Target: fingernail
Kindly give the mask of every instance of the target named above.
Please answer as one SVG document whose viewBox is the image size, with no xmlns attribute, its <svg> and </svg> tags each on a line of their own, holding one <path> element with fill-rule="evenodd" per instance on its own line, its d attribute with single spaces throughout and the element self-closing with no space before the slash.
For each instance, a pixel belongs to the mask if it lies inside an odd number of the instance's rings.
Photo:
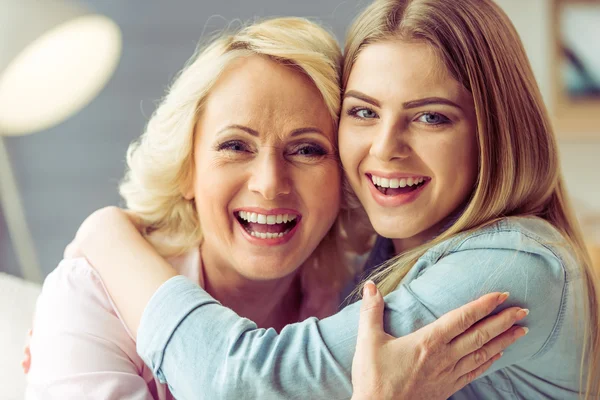
<svg viewBox="0 0 600 400">
<path fill-rule="evenodd" d="M 500 295 L 498 298 L 498 304 L 502 304 L 509 296 L 510 294 L 509 292 L 505 292 L 501 294 Z"/>
<path fill-rule="evenodd" d="M 363 296 L 368 297 L 373 296 L 376 294 L 377 290 L 375 285 L 373 281 L 369 280 L 364 284 L 363 289 Z"/>
<path fill-rule="evenodd" d="M 526 327 L 522 327 L 522 328 L 517 330 L 516 332 L 517 338 L 519 338 L 524 336 L 528 334 L 529 330 L 530 329 Z"/>
<path fill-rule="evenodd" d="M 529 313 L 530 312 L 529 309 L 520 309 L 516 314 L 517 320 L 520 320 L 526 317 Z"/>
</svg>

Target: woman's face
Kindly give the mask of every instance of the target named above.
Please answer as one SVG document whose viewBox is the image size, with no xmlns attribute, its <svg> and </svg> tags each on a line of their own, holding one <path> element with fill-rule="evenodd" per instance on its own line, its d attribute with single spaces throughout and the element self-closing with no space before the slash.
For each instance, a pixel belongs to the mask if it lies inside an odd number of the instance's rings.
<svg viewBox="0 0 600 400">
<path fill-rule="evenodd" d="M 329 112 L 319 92 L 311 81 L 299 72 L 263 57 L 255 56 L 238 60 L 226 70 L 208 96 L 195 131 L 193 187 L 187 197 L 194 197 L 204 237 L 202 255 L 229 267 L 247 279 L 264 280 L 281 278 L 295 271 L 310 255 L 334 223 L 339 210 L 341 174 L 335 152 L 335 134 Z"/>
<path fill-rule="evenodd" d="M 339 148 L 343 165 L 350 183 L 365 209 L 376 231 L 383 236 L 395 239 L 396 250 L 402 251 L 421 244 L 437 234 L 446 218 L 471 195 L 477 177 L 478 153 L 476 137 L 476 119 L 472 97 L 468 91 L 452 78 L 431 47 L 425 43 L 409 43 L 398 40 L 390 40 L 367 45 L 362 51 L 352 69 L 344 97 L 339 130 Z"/>
</svg>

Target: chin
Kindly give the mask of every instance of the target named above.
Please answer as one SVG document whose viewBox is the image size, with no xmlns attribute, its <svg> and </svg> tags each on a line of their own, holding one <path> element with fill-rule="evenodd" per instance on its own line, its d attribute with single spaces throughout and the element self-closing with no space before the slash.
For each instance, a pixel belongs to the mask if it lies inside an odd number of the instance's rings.
<svg viewBox="0 0 600 400">
<path fill-rule="evenodd" d="M 393 220 L 387 219 L 384 221 L 376 222 L 372 222 L 373 227 L 377 233 L 381 236 L 391 239 L 407 239 L 419 234 L 420 232 L 417 228 L 405 223 L 401 220 Z"/>
<path fill-rule="evenodd" d="M 247 279 L 257 281 L 268 281 L 280 279 L 285 277 L 295 272 L 299 268 L 292 268 L 282 269 L 281 263 L 277 264 L 263 263 L 260 267 L 254 268 L 249 268 L 239 271 Z"/>
</svg>

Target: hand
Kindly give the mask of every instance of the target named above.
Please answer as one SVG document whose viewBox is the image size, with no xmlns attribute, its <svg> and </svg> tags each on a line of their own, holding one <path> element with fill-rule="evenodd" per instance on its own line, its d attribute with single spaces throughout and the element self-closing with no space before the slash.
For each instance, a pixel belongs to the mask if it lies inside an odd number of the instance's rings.
<svg viewBox="0 0 600 400">
<path fill-rule="evenodd" d="M 408 335 L 396 339 L 383 331 L 384 299 L 372 281 L 364 285 L 356 351 L 352 366 L 353 400 L 374 399 L 446 399 L 479 376 L 501 357 L 502 351 L 527 333 L 528 329 L 512 325 L 528 314 L 528 310 L 513 307 L 480 321 L 489 314 L 508 297 L 508 293 L 491 293 L 446 314 L 436 321 Z"/>
<path fill-rule="evenodd" d="M 24 348 L 24 357 L 22 361 L 21 360 L 21 364 L 24 374 L 28 374 L 29 370 L 31 366 L 31 356 L 30 347 L 29 343 L 32 335 L 32 329 L 29 329 L 27 336 L 27 339 L 26 344 Z"/>
</svg>

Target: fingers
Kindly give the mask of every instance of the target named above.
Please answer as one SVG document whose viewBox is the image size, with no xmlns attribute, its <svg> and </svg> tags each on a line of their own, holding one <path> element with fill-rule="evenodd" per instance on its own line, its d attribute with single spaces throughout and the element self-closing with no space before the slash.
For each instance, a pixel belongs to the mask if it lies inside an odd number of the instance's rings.
<svg viewBox="0 0 600 400">
<path fill-rule="evenodd" d="M 31 355 L 29 345 L 26 345 L 24 349 L 24 357 L 22 361 L 21 362 L 21 366 L 23 370 L 24 374 L 27 374 L 29 371 L 31 363 Z"/>
<path fill-rule="evenodd" d="M 431 324 L 431 329 L 438 331 L 436 332 L 445 343 L 450 343 L 456 337 L 464 332 L 477 322 L 491 313 L 496 307 L 504 302 L 509 297 L 509 292 L 503 293 L 491 293 L 483 296 L 478 299 L 467 304 L 444 315 L 435 322 Z"/>
<path fill-rule="evenodd" d="M 461 359 L 457 364 L 454 371 L 461 376 L 477 370 L 506 349 L 520 338 L 524 336 L 528 333 L 528 328 L 513 326 L 505 332 L 487 343 L 481 348 L 469 354 Z"/>
<path fill-rule="evenodd" d="M 492 339 L 509 329 L 514 323 L 523 319 L 530 311 L 517 307 L 513 307 L 504 310 L 498 314 L 484 319 L 475 324 L 464 333 L 454 339 L 451 343 L 453 356 L 459 358 L 463 357 L 472 352 L 481 348 Z"/>
<path fill-rule="evenodd" d="M 372 339 L 377 334 L 384 333 L 383 326 L 384 301 L 382 296 L 375 285 L 372 281 L 367 281 L 363 288 L 363 295 L 359 320 L 358 337 L 358 341 Z"/>
<path fill-rule="evenodd" d="M 502 354 L 503 353 L 499 353 L 489 360 L 477 368 L 460 376 L 456 383 L 455 392 L 459 390 L 479 377 L 486 371 L 491 367 L 494 362 L 501 358 Z"/>
<path fill-rule="evenodd" d="M 30 350 L 29 341 L 31 339 L 32 333 L 32 329 L 29 329 L 27 333 L 27 343 L 23 349 L 24 353 L 24 357 L 22 361 L 21 362 L 21 366 L 23 370 L 24 374 L 27 374 L 29 371 L 31 363 L 31 354 Z"/>
</svg>

